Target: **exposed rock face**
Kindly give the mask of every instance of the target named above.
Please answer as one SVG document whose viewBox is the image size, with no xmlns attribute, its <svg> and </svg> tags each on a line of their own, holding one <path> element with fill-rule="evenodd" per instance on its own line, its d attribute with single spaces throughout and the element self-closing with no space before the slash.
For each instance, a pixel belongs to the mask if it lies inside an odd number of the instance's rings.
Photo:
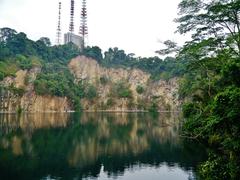
<svg viewBox="0 0 240 180">
<path fill-rule="evenodd" d="M 150 79 L 150 74 L 144 72 L 138 69 L 108 68 L 103 67 L 98 64 L 95 60 L 83 56 L 79 56 L 71 60 L 69 64 L 69 67 L 77 82 L 82 81 L 87 83 L 92 84 L 96 87 L 98 93 L 98 97 L 93 100 L 84 99 L 80 102 L 82 102 L 83 109 L 92 111 L 97 110 L 121 111 L 134 110 L 142 110 L 147 109 L 152 106 L 153 103 L 157 104 L 157 109 L 161 111 L 168 110 L 177 110 L 180 104 L 177 96 L 178 86 L 177 79 L 175 78 L 168 81 L 161 80 L 154 82 Z M 128 85 L 129 89 L 131 90 L 132 96 L 131 98 L 120 98 L 112 95 L 112 90 L 116 83 L 120 83 L 118 82 L 123 82 Z M 139 94 L 136 90 L 138 86 L 144 87 L 144 92 Z M 105 85 L 100 81 L 103 77 L 109 81 Z M 108 106 L 110 99 L 112 103 Z"/>
<path fill-rule="evenodd" d="M 122 80 L 127 80 L 134 85 L 137 84 L 146 84 L 150 77 L 150 74 L 148 74 L 140 70 L 136 69 L 130 69 L 116 68 L 118 69 L 112 68 L 108 68 L 102 67 L 98 64 L 96 60 L 83 56 L 79 56 L 79 57 L 72 59 L 69 64 L 69 67 L 74 76 L 77 81 L 81 80 L 85 80 L 89 82 L 89 83 L 93 83 L 96 84 L 99 80 L 99 78 L 104 76 L 111 80 L 113 82 L 118 82 Z"/>
<path fill-rule="evenodd" d="M 21 107 L 22 107 L 24 111 L 37 112 L 63 112 L 70 111 L 71 109 L 70 103 L 69 103 L 67 98 L 46 96 L 38 96 L 34 94 L 34 95 L 30 97 L 30 98 L 25 95 L 24 96 L 21 100 Z"/>
<path fill-rule="evenodd" d="M 5 87 L 8 86 L 14 85 L 16 88 L 20 88 L 24 90 L 24 92 L 22 96 L 14 94 L 9 91 L 5 91 L 1 92 L 1 96 L 0 111 L 5 112 L 15 112 L 19 109 L 28 112 L 63 112 L 71 110 L 71 107 L 69 101 L 65 98 L 58 97 L 44 96 L 39 96 L 35 94 L 34 87 L 33 83 L 36 78 L 37 74 L 41 72 L 41 68 L 39 67 L 35 67 L 30 70 L 20 70 L 16 73 L 16 77 L 6 77 L 3 81 L 2 83 Z"/>
<path fill-rule="evenodd" d="M 174 78 L 167 81 L 162 80 L 156 81 L 152 81 L 149 74 L 138 69 L 122 68 L 106 68 L 101 66 L 93 59 L 84 56 L 80 56 L 71 60 L 68 66 L 72 74 L 74 75 L 76 84 L 81 81 L 87 86 L 92 85 L 96 88 L 97 93 L 97 97 L 90 99 L 85 98 L 81 100 L 81 104 L 84 110 L 93 111 L 100 110 L 109 111 L 143 111 L 153 107 L 159 111 L 178 110 L 180 103 L 178 100 L 178 79 Z M 9 91 L 3 91 L 1 92 L 0 112 L 15 112 L 19 109 L 30 112 L 64 112 L 73 110 L 70 100 L 65 97 L 39 96 L 35 94 L 33 82 L 41 71 L 41 67 L 34 67 L 30 70 L 20 70 L 17 72 L 15 77 L 7 77 L 0 83 L 4 86 L 9 86 L 13 85 L 17 88 L 24 89 L 21 95 L 14 94 Z M 128 90 L 128 96 L 124 97 L 119 96 L 116 88 L 119 83 L 122 83 Z M 137 90 L 138 86 L 142 87 L 142 93 Z M 101 79 L 106 81 L 102 83 Z"/>
</svg>

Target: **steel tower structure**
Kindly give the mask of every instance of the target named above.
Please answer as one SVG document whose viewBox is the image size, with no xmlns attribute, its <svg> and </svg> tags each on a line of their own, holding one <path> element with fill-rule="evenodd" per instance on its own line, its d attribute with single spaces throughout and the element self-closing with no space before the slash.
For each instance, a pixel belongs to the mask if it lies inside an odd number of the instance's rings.
<svg viewBox="0 0 240 180">
<path fill-rule="evenodd" d="M 72 35 L 74 32 L 74 14 L 75 4 L 74 0 L 71 0 L 70 15 L 70 20 L 69 31 Z"/>
<path fill-rule="evenodd" d="M 57 31 L 56 36 L 56 45 L 60 45 L 61 43 L 61 10 L 62 6 L 61 8 L 62 4 L 63 3 L 59 2 L 59 6 L 58 19 Z"/>
<path fill-rule="evenodd" d="M 82 36 L 82 50 L 85 46 L 86 40 L 86 38 L 88 34 L 87 18 L 87 9 L 86 0 L 82 0 L 81 18 L 80 26 L 79 31 L 80 36 Z"/>
</svg>

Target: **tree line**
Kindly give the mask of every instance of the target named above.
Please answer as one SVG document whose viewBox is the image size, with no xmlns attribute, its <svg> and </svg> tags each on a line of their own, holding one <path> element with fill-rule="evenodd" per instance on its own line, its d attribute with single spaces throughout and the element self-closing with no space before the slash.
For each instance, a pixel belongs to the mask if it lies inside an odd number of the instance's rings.
<svg viewBox="0 0 240 180">
<path fill-rule="evenodd" d="M 239 79 L 240 73 L 240 1 L 236 0 L 182 0 L 178 6 L 179 12 L 179 17 L 174 21 L 179 24 L 177 31 L 181 34 L 191 33 L 192 39 L 183 46 L 179 48 L 176 44 L 167 42 L 168 48 L 158 51 L 160 53 L 166 53 L 174 51 L 178 52 L 177 59 L 187 59 L 187 68 L 183 76 L 180 89 L 180 97 L 186 101 L 183 106 L 184 124 L 184 130 L 185 136 L 200 140 L 209 145 L 212 151 L 209 155 L 209 159 L 199 167 L 199 173 L 201 178 L 206 179 L 235 179 L 239 178 L 240 170 L 240 160 L 239 156 L 240 144 L 240 83 Z"/>
<path fill-rule="evenodd" d="M 96 91 L 97 87 L 83 82 L 75 83 L 73 75 L 70 72 L 67 66 L 68 62 L 73 58 L 79 55 L 84 55 L 93 58 L 98 61 L 99 64 L 106 67 L 120 68 L 137 68 L 142 70 L 151 74 L 152 80 L 165 79 L 169 79 L 173 77 L 180 76 L 183 74 L 185 68 L 184 61 L 179 61 L 172 57 L 168 57 L 163 60 L 158 57 L 151 57 L 147 58 L 141 57 L 134 57 L 134 54 L 128 54 L 123 50 L 118 49 L 117 47 L 113 48 L 109 48 L 109 50 L 103 53 L 101 49 L 96 46 L 84 48 L 82 51 L 75 45 L 71 43 L 57 46 L 51 44 L 49 38 L 43 37 L 36 41 L 30 40 L 25 33 L 21 32 L 19 34 L 16 30 L 9 28 L 0 28 L 0 80 L 3 80 L 7 76 L 15 76 L 15 73 L 20 69 L 30 70 L 32 67 L 37 66 L 41 68 L 41 72 L 37 76 L 36 80 L 33 82 L 36 93 L 40 95 L 49 95 L 62 97 L 67 96 L 72 102 L 76 110 L 81 109 L 80 100 L 82 98 L 92 99 L 98 96 Z M 119 98 L 124 97 L 130 97 L 131 93 L 125 86 L 119 86 L 117 92 L 120 92 Z M 104 83 L 105 79 L 101 76 L 100 81 Z M 24 83 L 29 83 L 27 78 Z M 142 92 L 141 87 L 139 91 Z"/>
</svg>

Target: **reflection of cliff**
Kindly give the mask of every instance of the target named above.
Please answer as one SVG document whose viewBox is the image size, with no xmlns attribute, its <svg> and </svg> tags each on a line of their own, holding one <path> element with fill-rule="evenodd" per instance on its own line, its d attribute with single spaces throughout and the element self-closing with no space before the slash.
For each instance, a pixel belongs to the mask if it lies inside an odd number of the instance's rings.
<svg viewBox="0 0 240 180">
<path fill-rule="evenodd" d="M 156 142 L 161 143 L 172 142 L 170 143 L 175 144 L 179 142 L 178 135 L 178 121 L 172 116 L 167 117 L 163 114 L 156 118 L 151 117 L 149 114 L 143 114 L 140 116 L 137 114 L 126 114 L 122 113 L 116 114 L 107 114 L 94 119 L 95 114 L 89 113 L 91 114 L 84 114 L 80 121 L 83 126 L 90 123 L 96 128 L 95 131 L 96 134 L 90 134 L 86 136 L 84 143 L 78 140 L 78 136 L 73 140 L 74 144 L 74 148 L 72 152 L 69 153 L 69 163 L 73 166 L 80 166 L 88 164 L 94 163 L 98 157 L 106 154 L 111 155 L 120 155 L 131 154 L 136 155 L 141 153 L 151 148 L 151 144 L 153 140 Z"/>
<path fill-rule="evenodd" d="M 32 155 L 34 154 L 33 149 L 32 143 L 31 142 L 31 138 L 35 131 L 39 129 L 45 129 L 66 127 L 69 120 L 69 114 L 65 113 L 36 113 L 32 114 L 21 114 L 21 116 L 17 116 L 16 114 L 0 114 L 0 128 L 1 134 L 8 136 L 10 135 L 10 139 L 3 136 L 4 137 L 0 139 L 0 145 L 4 149 L 6 149 L 11 150 L 14 155 L 19 156 L 24 154 L 24 152 L 30 153 Z M 18 131 L 21 130 L 23 134 L 20 136 L 17 134 L 15 135 L 16 132 L 20 132 Z"/>
<path fill-rule="evenodd" d="M 15 114 L 0 114 L 0 128 L 1 132 L 7 134 L 15 131 L 19 129 L 20 129 L 24 132 L 29 131 L 33 132 L 37 129 L 45 128 L 49 128 L 66 127 L 70 119 L 69 118 L 70 114 L 66 113 L 33 113 L 27 114 L 29 113 L 24 113 L 19 116 Z"/>
<path fill-rule="evenodd" d="M 177 116 L 166 114 L 160 114 L 156 117 L 149 114 L 130 114 L 122 113 L 116 114 L 84 113 L 82 114 L 38 114 L 39 117 L 29 114 L 17 119 L 10 115 L 6 116 L 0 115 L 1 132 L 0 141 L 0 166 L 7 160 L 11 167 L 18 166 L 18 169 L 25 171 L 27 176 L 37 170 L 40 178 L 51 172 L 57 176 L 60 172 L 67 171 L 66 174 L 60 174 L 67 179 L 72 179 L 77 176 L 81 177 L 91 174 L 95 176 L 99 174 L 102 164 L 108 173 L 124 172 L 125 168 L 137 163 L 144 164 L 150 164 L 156 166 L 164 162 L 169 164 L 178 163 L 182 168 L 188 169 L 195 165 L 201 158 L 201 149 L 191 145 L 183 144 L 178 137 L 179 129 L 179 124 Z M 26 168 L 19 165 L 27 162 L 30 165 Z M 15 166 L 11 166 L 13 159 L 14 159 Z M 13 154 L 6 156 L 9 151 Z M 3 161 L 2 156 L 7 157 Z"/>
</svg>

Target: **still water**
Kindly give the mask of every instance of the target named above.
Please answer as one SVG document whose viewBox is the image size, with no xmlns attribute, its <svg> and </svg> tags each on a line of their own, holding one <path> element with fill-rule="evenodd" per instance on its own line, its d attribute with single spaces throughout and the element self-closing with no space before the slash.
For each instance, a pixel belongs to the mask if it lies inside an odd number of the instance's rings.
<svg viewBox="0 0 240 180">
<path fill-rule="evenodd" d="M 104 180 L 116 179 L 123 180 L 187 180 L 196 178 L 196 168 L 201 162 L 205 160 L 206 155 L 205 148 L 199 144 L 187 141 L 179 137 L 179 133 L 181 129 L 181 125 L 178 114 L 161 113 L 163 114 L 153 115 L 146 113 L 46 113 L 42 114 L 23 114 L 19 117 L 13 114 L 0 114 L 0 179 L 28 180 L 29 179 L 43 180 L 58 179 L 80 179 L 91 180 L 95 179 Z"/>
</svg>

